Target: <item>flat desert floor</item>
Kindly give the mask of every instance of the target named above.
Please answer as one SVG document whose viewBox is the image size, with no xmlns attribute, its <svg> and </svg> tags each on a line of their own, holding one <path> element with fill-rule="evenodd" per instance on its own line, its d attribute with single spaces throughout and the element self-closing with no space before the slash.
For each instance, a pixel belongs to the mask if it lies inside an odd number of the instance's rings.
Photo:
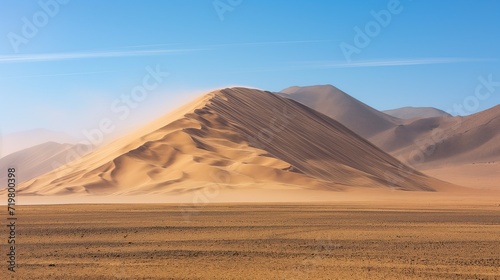
<svg viewBox="0 0 500 280">
<path fill-rule="evenodd" d="M 407 207 L 398 206 L 344 203 L 326 204 L 283 204 L 219 204 L 200 207 L 161 204 L 69 205 L 51 205 L 21 206 L 18 210 L 18 269 L 16 273 L 2 272 L 2 279 L 313 279 L 500 279 L 500 208 L 498 204 L 453 206 L 411 205 Z"/>
</svg>

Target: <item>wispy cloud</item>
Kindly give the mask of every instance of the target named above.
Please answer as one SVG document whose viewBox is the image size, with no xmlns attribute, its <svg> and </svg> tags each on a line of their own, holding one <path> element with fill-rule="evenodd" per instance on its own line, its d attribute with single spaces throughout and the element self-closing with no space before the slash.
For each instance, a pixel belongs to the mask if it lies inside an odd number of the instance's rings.
<svg viewBox="0 0 500 280">
<path fill-rule="evenodd" d="M 277 41 L 255 42 L 248 42 L 232 43 L 214 44 L 201 46 L 201 48 L 206 49 L 212 49 L 228 47 L 233 47 L 256 46 L 270 46 L 277 45 L 298 44 L 317 43 L 340 42 L 336 40 L 290 40 L 288 41 Z M 176 46 L 183 45 L 180 43 L 172 43 L 168 44 L 155 44 L 141 45 L 123 46 L 117 49 L 127 49 L 142 48 L 161 47 L 172 46 Z"/>
<path fill-rule="evenodd" d="M 299 62 L 300 65 L 310 68 L 353 68 L 376 67 L 403 66 L 416 65 L 446 64 L 457 63 L 480 62 L 496 61 L 493 59 L 465 58 L 422 58 L 418 59 L 405 59 L 383 60 L 369 60 L 353 62 L 343 62 L 313 61 Z"/>
<path fill-rule="evenodd" d="M 386 60 L 369 60 L 353 62 L 349 63 L 345 62 L 325 61 L 294 61 L 290 62 L 286 65 L 275 67 L 269 67 L 253 69 L 232 69 L 226 73 L 232 73 L 236 72 L 241 73 L 281 72 L 296 71 L 302 71 L 318 69 L 331 69 L 354 68 L 402 66 L 420 65 L 443 64 L 460 63 L 483 62 L 491 62 L 498 61 L 498 59 L 463 58 L 425 58 L 421 59 L 408 59 Z"/>
<path fill-rule="evenodd" d="M 208 47 L 212 47 L 216 48 L 223 47 L 228 47 L 249 46 L 262 46 L 283 45 L 295 44 L 314 43 L 323 43 L 332 42 L 336 42 L 338 41 L 330 40 L 299 40 L 295 41 L 280 41 L 258 42 L 236 43 L 232 43 L 220 44 L 205 46 Z"/>
<path fill-rule="evenodd" d="M 207 45 L 193 48 L 151 49 L 139 49 L 142 48 L 146 48 L 177 45 L 180 44 L 165 44 L 147 45 L 127 46 L 121 47 L 116 50 L 102 51 L 63 53 L 30 54 L 22 55 L 0 55 L 0 63 L 20 63 L 39 62 L 56 61 L 82 59 L 111 58 L 144 56 L 167 55 L 178 54 L 187 52 L 191 52 L 213 50 L 231 47 L 260 46 L 285 45 L 292 44 L 315 43 L 333 42 L 330 40 L 302 40 L 300 41 L 285 41 L 263 42 L 233 43 Z"/>
<path fill-rule="evenodd" d="M 36 54 L 22 55 L 0 55 L 0 63 L 22 63 L 31 62 L 54 61 L 67 60 L 78 59 L 101 58 L 126 57 L 139 56 L 143 56 L 162 55 L 193 51 L 196 49 L 160 49 L 158 50 L 145 50 L 123 51 L 109 51 L 103 52 L 99 51 L 91 52 L 65 53 Z M 201 50 L 200 48 L 195 50 Z"/>
<path fill-rule="evenodd" d="M 48 77 L 69 76 L 91 75 L 105 74 L 110 73 L 116 73 L 119 71 L 97 71 L 93 72 L 83 72 L 63 73 L 46 74 L 36 75 L 31 75 L 11 76 L 0 76 L 0 80 L 10 79 L 29 78 Z"/>
</svg>

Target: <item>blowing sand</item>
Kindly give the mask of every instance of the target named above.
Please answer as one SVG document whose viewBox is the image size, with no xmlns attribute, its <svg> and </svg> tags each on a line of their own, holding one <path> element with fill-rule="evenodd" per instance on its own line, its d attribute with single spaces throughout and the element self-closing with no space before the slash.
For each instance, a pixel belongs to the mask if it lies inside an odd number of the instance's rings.
<svg viewBox="0 0 500 280">
<path fill-rule="evenodd" d="M 489 190 L 500 190 L 500 161 L 493 161 L 489 162 L 466 164 L 449 165 L 435 168 L 421 170 L 428 175 L 449 182 L 456 184 L 460 184 L 471 188 Z"/>
<path fill-rule="evenodd" d="M 297 102 L 265 91 L 243 88 L 232 88 L 212 92 L 201 97 L 139 131 L 101 148 L 61 168 L 20 185 L 18 193 L 36 195 L 145 195 L 184 193 L 217 184 L 232 189 L 245 189 L 249 187 L 266 188 L 274 186 L 284 189 L 343 190 L 358 186 L 384 188 L 390 187 L 403 190 L 435 191 L 452 185 L 429 177 L 408 167 L 351 131 L 340 123 Z"/>
<path fill-rule="evenodd" d="M 471 205 L 457 207 L 452 205 L 426 204 L 401 206 L 384 203 L 338 203 L 334 204 L 221 204 L 195 208 L 176 205 L 88 205 L 24 206 L 19 209 L 19 266 L 14 278 L 8 275 L 2 279 L 311 279 L 498 279 L 500 275 L 500 242 L 498 238 L 500 226 L 498 205 Z"/>
<path fill-rule="evenodd" d="M 336 121 L 301 104 L 268 92 L 241 88 L 233 88 L 213 92 L 197 99 L 176 111 L 141 129 L 47 174 L 37 177 L 18 186 L 18 273 L 6 276 L 16 279 L 458 279 L 500 279 L 500 189 L 495 185 L 498 180 L 498 163 L 485 156 L 479 165 L 466 165 L 478 155 L 498 156 L 498 107 L 462 120 L 462 126 L 437 145 L 430 158 L 436 165 L 425 165 L 424 174 L 407 166 Z M 457 118 L 436 118 L 400 125 L 383 135 L 393 147 L 411 151 L 415 149 L 405 144 L 413 135 L 426 138 L 431 137 L 433 127 L 452 128 Z M 395 120 L 351 100 L 385 124 L 392 125 Z M 393 138 L 404 131 L 408 138 Z M 446 165 L 447 161 L 464 164 Z M 2 211 L 0 218 L 5 219 L 6 212 Z"/>
</svg>

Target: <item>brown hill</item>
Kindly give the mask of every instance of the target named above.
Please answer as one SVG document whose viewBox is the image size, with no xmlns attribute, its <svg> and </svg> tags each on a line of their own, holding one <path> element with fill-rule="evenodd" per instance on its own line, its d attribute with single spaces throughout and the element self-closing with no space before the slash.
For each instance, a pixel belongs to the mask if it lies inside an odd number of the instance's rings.
<svg viewBox="0 0 500 280">
<path fill-rule="evenodd" d="M 273 189 L 318 189 L 339 190 L 354 186 L 377 187 L 385 188 L 390 186 L 401 190 L 435 190 L 447 185 L 409 168 L 360 137 L 336 121 L 294 101 L 264 91 L 241 88 L 233 88 L 213 92 L 201 97 L 143 129 L 106 146 L 64 167 L 20 185 L 19 194 L 138 194 L 179 193 L 213 187 L 220 189 L 264 188 Z"/>
<path fill-rule="evenodd" d="M 400 119 L 410 120 L 411 119 L 417 119 L 437 117 L 450 117 L 451 115 L 441 110 L 435 108 L 429 107 L 403 107 L 403 108 L 381 111 L 384 113 Z"/>
<path fill-rule="evenodd" d="M 405 162 L 419 168 L 425 168 L 449 164 L 463 164 L 496 161 L 500 160 L 500 145 L 497 144 L 500 137 L 500 105 L 485 111 L 465 117 L 453 117 L 442 111 L 432 108 L 419 108 L 407 107 L 388 111 L 384 111 L 401 118 L 392 117 L 361 102 L 332 86 L 293 87 L 283 90 L 279 95 L 295 100 L 313 109 L 323 113 L 338 121 L 365 138 L 386 152 Z"/>
<path fill-rule="evenodd" d="M 13 153 L 0 159 L 0 170 L 6 170 L 13 167 L 17 169 L 17 183 L 21 183 L 29 180 L 67 164 L 85 154 L 90 150 L 88 146 L 82 145 L 63 144 L 52 142 L 47 142 L 36 146 L 19 151 Z M 0 182 L 7 182 L 7 173 L 0 174 Z"/>
<path fill-rule="evenodd" d="M 359 135 L 367 139 L 376 135 L 381 132 L 399 125 L 402 121 L 397 118 L 387 115 L 363 103 L 331 85 L 324 85 L 320 86 L 292 87 L 283 90 L 278 94 L 284 97 L 292 99 L 326 115 L 341 123 Z"/>
<path fill-rule="evenodd" d="M 70 144 L 76 144 L 78 140 L 67 134 L 62 132 L 58 132 L 45 129 L 34 129 L 7 134 L 2 136 L 0 143 L 0 158 L 4 157 L 10 154 L 39 145 L 49 142 L 61 143 Z"/>
<path fill-rule="evenodd" d="M 408 107 L 385 112 L 393 115 L 392 119 L 382 112 L 377 111 L 331 86 L 314 86 L 310 87 L 292 87 L 278 94 L 295 100 L 324 113 L 339 121 L 383 150 L 407 164 L 432 176 L 454 183 L 462 183 L 468 186 L 481 188 L 488 187 L 497 187 L 500 179 L 500 173 L 495 171 L 495 164 L 500 162 L 499 139 L 500 128 L 498 124 L 499 111 L 498 106 L 477 114 L 465 117 L 453 117 L 442 111 L 432 108 L 416 108 Z"/>
<path fill-rule="evenodd" d="M 490 109 L 473 115 L 462 117 L 440 117 L 415 120 L 392 129 L 378 135 L 370 140 L 384 150 L 403 161 L 422 168 L 426 168 L 445 165 L 453 165 L 496 161 L 500 160 L 500 104 Z"/>
</svg>

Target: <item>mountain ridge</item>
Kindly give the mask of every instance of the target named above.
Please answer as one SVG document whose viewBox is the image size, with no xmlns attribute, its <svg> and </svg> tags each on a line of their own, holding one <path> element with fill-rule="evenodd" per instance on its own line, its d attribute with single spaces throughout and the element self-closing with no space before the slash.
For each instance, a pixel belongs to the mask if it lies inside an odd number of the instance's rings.
<svg viewBox="0 0 500 280">
<path fill-rule="evenodd" d="M 442 110 L 436 108 L 430 107 L 417 107 L 406 106 L 406 107 L 397 108 L 395 109 L 381 111 L 384 113 L 401 119 L 407 120 L 425 118 L 440 117 L 451 117 L 452 115 Z"/>
</svg>

